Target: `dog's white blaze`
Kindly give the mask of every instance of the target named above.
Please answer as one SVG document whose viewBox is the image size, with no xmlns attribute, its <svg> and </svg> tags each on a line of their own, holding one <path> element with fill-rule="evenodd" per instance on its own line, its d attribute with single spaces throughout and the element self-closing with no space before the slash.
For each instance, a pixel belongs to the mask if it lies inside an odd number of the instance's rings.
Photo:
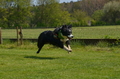
<svg viewBox="0 0 120 79">
<path fill-rule="evenodd" d="M 71 34 L 67 36 L 70 38 L 73 38 L 73 35 Z"/>
</svg>

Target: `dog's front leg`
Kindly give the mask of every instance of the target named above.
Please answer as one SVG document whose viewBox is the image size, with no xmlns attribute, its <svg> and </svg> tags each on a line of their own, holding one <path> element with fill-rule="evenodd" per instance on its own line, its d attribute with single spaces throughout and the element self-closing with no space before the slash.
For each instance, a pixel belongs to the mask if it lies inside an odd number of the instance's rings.
<svg viewBox="0 0 120 79">
<path fill-rule="evenodd" d="M 72 50 L 70 44 L 70 40 L 67 40 L 66 43 L 67 48 L 70 50 L 70 52 L 68 51 L 69 55 L 71 51 L 72 53 Z"/>
<path fill-rule="evenodd" d="M 68 45 L 68 49 L 71 50 L 72 53 L 72 50 L 70 45 Z M 68 53 L 70 53 L 69 51 Z"/>
<path fill-rule="evenodd" d="M 69 47 L 66 47 L 64 44 L 64 48 L 67 52 L 68 50 L 68 53 L 72 52 L 70 45 Z"/>
<path fill-rule="evenodd" d="M 72 50 L 70 45 L 67 45 L 68 49 Z"/>
</svg>

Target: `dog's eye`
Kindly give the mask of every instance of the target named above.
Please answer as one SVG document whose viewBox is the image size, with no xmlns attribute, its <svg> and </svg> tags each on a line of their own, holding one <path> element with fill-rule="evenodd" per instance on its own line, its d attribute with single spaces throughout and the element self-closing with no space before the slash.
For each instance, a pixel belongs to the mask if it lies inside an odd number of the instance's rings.
<svg viewBox="0 0 120 79">
<path fill-rule="evenodd" d="M 70 30 L 69 28 L 69 32 L 72 32 L 71 28 Z"/>
<path fill-rule="evenodd" d="M 73 32 L 71 31 L 70 29 L 68 32 L 69 34 Z"/>
</svg>

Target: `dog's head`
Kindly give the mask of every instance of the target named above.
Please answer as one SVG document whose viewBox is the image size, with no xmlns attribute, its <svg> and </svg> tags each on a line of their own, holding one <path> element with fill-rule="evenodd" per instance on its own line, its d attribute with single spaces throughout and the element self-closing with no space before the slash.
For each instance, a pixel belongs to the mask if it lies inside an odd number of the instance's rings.
<svg viewBox="0 0 120 79">
<path fill-rule="evenodd" d="M 68 25 L 67 27 L 67 25 L 63 25 L 61 29 L 61 32 L 63 36 L 69 38 L 67 39 L 72 39 L 73 38 L 72 31 L 72 25 Z"/>
</svg>

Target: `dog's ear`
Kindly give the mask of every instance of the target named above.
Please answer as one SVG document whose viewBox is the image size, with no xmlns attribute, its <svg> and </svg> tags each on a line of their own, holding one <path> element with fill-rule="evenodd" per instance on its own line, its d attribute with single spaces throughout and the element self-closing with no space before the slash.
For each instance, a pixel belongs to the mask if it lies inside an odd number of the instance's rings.
<svg viewBox="0 0 120 79">
<path fill-rule="evenodd" d="M 72 28 L 72 25 L 69 25 L 68 28 Z"/>
<path fill-rule="evenodd" d="M 62 28 L 63 30 L 67 29 L 67 25 L 63 25 Z"/>
<path fill-rule="evenodd" d="M 64 25 L 61 27 L 66 28 L 67 28 L 67 25 Z"/>
</svg>

